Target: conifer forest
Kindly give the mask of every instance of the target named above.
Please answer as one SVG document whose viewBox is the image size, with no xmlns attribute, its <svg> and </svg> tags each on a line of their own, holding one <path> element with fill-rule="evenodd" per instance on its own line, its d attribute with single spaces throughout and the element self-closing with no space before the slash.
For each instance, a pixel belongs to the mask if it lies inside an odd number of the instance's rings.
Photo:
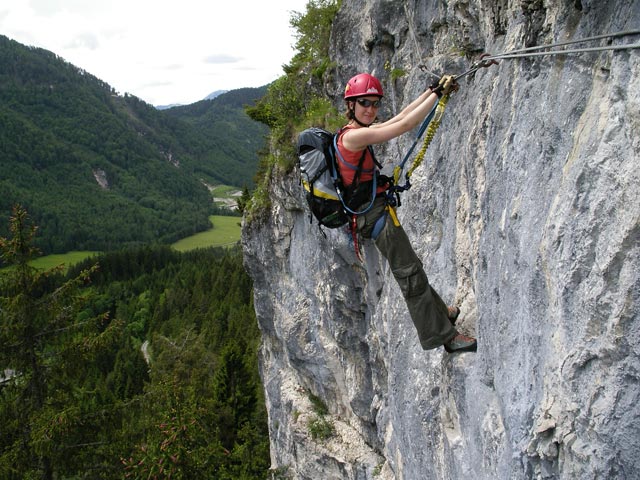
<svg viewBox="0 0 640 480">
<path fill-rule="evenodd" d="M 269 446 L 265 410 L 257 364 L 259 334 L 252 303 L 250 280 L 244 270 L 240 249 L 203 249 L 181 254 L 167 247 L 138 247 L 95 256 L 63 273 L 58 269 L 43 272 L 30 267 L 29 260 L 37 253 L 32 243 L 36 230 L 25 209 L 15 208 L 10 223 L 11 236 L 0 240 L 3 261 L 10 266 L 0 274 L 0 399 L 0 479 L 44 478 L 169 478 L 264 479 L 269 466 Z"/>
</svg>

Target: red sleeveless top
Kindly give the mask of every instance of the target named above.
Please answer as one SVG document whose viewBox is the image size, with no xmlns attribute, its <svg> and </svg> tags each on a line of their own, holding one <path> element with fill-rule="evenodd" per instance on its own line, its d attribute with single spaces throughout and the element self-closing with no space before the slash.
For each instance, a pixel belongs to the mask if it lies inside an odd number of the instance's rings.
<svg viewBox="0 0 640 480">
<path fill-rule="evenodd" d="M 377 168 L 372 154 L 369 148 L 358 151 L 351 151 L 345 148 L 342 142 L 342 136 L 350 129 L 355 127 L 349 126 L 345 126 L 340 133 L 337 140 L 337 145 L 339 152 L 335 152 L 339 171 L 345 186 L 350 186 L 354 181 L 358 166 L 364 152 L 365 156 L 359 178 L 360 183 L 372 181 Z M 377 186 L 376 193 L 384 192 L 388 187 L 387 185 Z"/>
</svg>

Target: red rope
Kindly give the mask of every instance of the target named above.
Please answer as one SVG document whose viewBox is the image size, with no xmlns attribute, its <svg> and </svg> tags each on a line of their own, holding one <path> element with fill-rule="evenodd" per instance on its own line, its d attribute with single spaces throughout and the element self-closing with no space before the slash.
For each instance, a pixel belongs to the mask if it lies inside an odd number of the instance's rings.
<svg viewBox="0 0 640 480">
<path fill-rule="evenodd" d="M 350 228 L 352 235 L 356 256 L 361 263 L 363 261 L 360 252 L 360 246 L 358 241 L 357 226 L 357 215 L 352 215 L 350 224 Z"/>
</svg>

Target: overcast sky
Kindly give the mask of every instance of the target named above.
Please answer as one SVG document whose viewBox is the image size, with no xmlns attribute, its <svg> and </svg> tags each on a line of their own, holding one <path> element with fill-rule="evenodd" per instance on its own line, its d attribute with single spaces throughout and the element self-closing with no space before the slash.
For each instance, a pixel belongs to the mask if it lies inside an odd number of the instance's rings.
<svg viewBox="0 0 640 480">
<path fill-rule="evenodd" d="M 128 92 L 154 105 L 186 104 L 201 100 L 213 91 L 265 85 L 282 75 L 282 66 L 292 59 L 295 40 L 289 22 L 292 11 L 305 13 L 307 0 L 32 0 L 0 0 L 0 33 L 23 44 L 45 48 L 106 82 L 122 94 Z"/>
</svg>

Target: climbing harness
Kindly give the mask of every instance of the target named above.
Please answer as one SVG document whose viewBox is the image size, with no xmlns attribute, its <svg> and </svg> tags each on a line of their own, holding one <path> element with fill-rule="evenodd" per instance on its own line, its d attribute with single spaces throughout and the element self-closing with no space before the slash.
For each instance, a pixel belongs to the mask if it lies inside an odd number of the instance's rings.
<svg viewBox="0 0 640 480">
<path fill-rule="evenodd" d="M 356 168 L 345 160 L 338 147 L 338 139 L 340 132 L 333 136 L 333 142 L 332 147 L 339 164 L 347 168 L 355 171 L 352 187 L 356 188 L 349 191 L 349 196 L 356 195 L 361 173 L 373 173 L 371 183 L 371 192 L 368 205 L 359 211 L 353 209 L 347 202 L 344 196 L 346 189 L 343 193 L 342 188 L 337 188 L 339 198 L 342 203 L 342 209 L 349 217 L 349 229 L 351 233 L 356 256 L 362 262 L 357 232 L 357 217 L 368 212 L 373 206 L 376 198 L 378 182 L 378 177 L 376 169 L 381 170 L 382 166 L 376 158 L 373 149 L 369 146 L 364 150 Z M 373 169 L 364 169 L 364 163 L 367 151 L 369 152 L 374 165 Z M 338 186 L 337 169 L 333 174 L 334 185 Z M 354 202 L 353 197 L 349 201 Z"/>
</svg>

